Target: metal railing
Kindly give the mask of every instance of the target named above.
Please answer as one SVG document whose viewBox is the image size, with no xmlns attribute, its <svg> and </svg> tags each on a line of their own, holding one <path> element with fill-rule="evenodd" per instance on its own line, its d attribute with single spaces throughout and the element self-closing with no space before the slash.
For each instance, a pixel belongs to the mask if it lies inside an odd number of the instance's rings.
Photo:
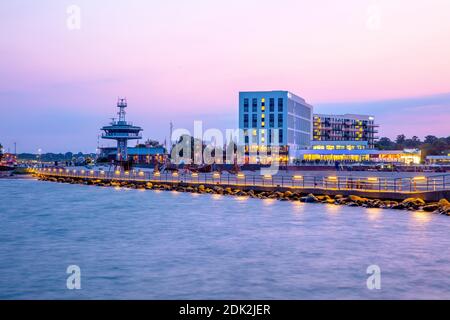
<svg viewBox="0 0 450 320">
<path fill-rule="evenodd" d="M 450 174 L 424 177 L 393 178 L 385 177 L 359 177 L 337 176 L 326 176 L 274 175 L 276 176 L 267 175 L 263 176 L 254 174 L 248 175 L 241 173 L 236 175 L 215 173 L 180 173 L 176 172 L 156 173 L 140 171 L 119 171 L 111 172 L 103 171 L 49 168 L 35 169 L 35 172 L 40 174 L 63 177 L 125 181 L 149 182 L 158 183 L 166 183 L 211 184 L 215 185 L 236 186 L 282 187 L 287 188 L 341 190 L 354 190 L 386 192 L 411 193 L 418 192 L 450 190 Z"/>
</svg>

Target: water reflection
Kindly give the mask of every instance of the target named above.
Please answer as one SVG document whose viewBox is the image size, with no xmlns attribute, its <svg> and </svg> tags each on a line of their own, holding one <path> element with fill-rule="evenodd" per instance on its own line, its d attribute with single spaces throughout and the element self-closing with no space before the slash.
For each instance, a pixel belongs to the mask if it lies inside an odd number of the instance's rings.
<svg viewBox="0 0 450 320">
<path fill-rule="evenodd" d="M 215 201 L 216 200 L 222 199 L 223 196 L 219 194 L 213 194 L 212 197 Z"/>
<path fill-rule="evenodd" d="M 417 222 L 421 225 L 426 224 L 432 220 L 432 214 L 427 212 L 421 211 L 414 211 L 412 214 L 413 220 Z"/>
<path fill-rule="evenodd" d="M 371 209 L 367 209 L 368 216 L 367 214 L 368 219 L 372 221 L 376 221 L 380 219 L 382 215 L 382 209 L 378 208 L 369 208 Z"/>
<path fill-rule="evenodd" d="M 263 203 L 265 206 L 269 206 L 274 204 L 277 200 L 273 199 L 263 199 Z"/>
<path fill-rule="evenodd" d="M 342 206 L 333 204 L 325 204 L 324 207 L 326 212 L 332 214 L 336 214 L 342 211 Z"/>
<path fill-rule="evenodd" d="M 303 203 L 299 201 L 293 201 L 295 202 L 291 202 L 293 208 L 295 212 L 303 212 L 305 207 L 304 203 Z"/>
</svg>

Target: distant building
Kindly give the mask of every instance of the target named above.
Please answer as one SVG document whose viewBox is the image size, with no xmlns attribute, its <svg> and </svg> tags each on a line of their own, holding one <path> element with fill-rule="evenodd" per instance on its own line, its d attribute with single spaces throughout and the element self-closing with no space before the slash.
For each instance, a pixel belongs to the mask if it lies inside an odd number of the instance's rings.
<svg viewBox="0 0 450 320">
<path fill-rule="evenodd" d="M 435 155 L 427 156 L 426 159 L 426 163 L 432 165 L 450 165 L 450 153 L 446 154 L 448 155 Z"/>
<path fill-rule="evenodd" d="M 417 149 L 393 150 L 354 149 L 350 150 L 348 149 L 334 150 L 323 150 L 311 149 L 309 150 L 304 150 L 300 151 L 299 161 L 308 163 L 309 162 L 330 162 L 359 163 L 363 162 L 376 163 L 401 164 L 420 164 L 421 160 L 421 151 Z"/>
<path fill-rule="evenodd" d="M 316 150 L 326 150 L 330 151 L 337 150 L 350 150 L 348 151 L 357 150 L 362 150 L 371 149 L 373 148 L 369 148 L 369 144 L 368 141 L 312 141 L 312 145 L 311 149 Z"/>
<path fill-rule="evenodd" d="M 16 165 L 17 163 L 17 157 L 15 154 L 9 153 L 5 153 L 0 156 L 0 165 Z"/>
<path fill-rule="evenodd" d="M 246 153 L 246 162 L 254 164 L 259 163 L 263 164 L 270 163 L 273 159 L 273 152 L 277 148 L 280 163 L 287 163 L 293 161 L 298 155 L 298 151 L 310 147 L 312 138 L 313 127 L 312 123 L 313 117 L 313 106 L 306 103 L 304 99 L 293 94 L 287 91 L 259 91 L 255 92 L 239 92 L 239 127 L 244 133 L 244 141 Z"/>
<path fill-rule="evenodd" d="M 344 150 L 349 148 L 366 149 L 366 148 L 373 149 L 375 148 L 376 135 L 378 126 L 375 122 L 373 116 L 365 115 L 347 114 L 341 115 L 319 114 L 314 115 L 313 147 L 319 149 L 323 146 L 331 148 Z M 326 149 L 330 151 L 334 149 Z"/>
<path fill-rule="evenodd" d="M 168 156 L 164 147 L 128 147 L 127 152 L 129 159 L 133 161 L 134 164 L 140 164 L 149 165 L 162 164 L 166 162 Z M 105 147 L 100 149 L 100 157 L 108 159 L 110 161 L 117 160 L 117 148 L 111 147 Z"/>
</svg>

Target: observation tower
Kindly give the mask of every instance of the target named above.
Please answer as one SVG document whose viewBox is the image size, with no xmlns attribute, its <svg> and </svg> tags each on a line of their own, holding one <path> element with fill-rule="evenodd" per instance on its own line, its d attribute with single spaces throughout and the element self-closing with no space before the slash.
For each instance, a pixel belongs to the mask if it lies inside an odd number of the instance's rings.
<svg viewBox="0 0 450 320">
<path fill-rule="evenodd" d="M 141 127 L 135 126 L 131 123 L 126 121 L 125 116 L 126 115 L 125 108 L 127 107 L 127 103 L 126 99 L 118 98 L 117 106 L 119 109 L 118 115 L 119 117 L 117 122 L 113 117 L 112 121 L 109 126 L 105 126 L 100 129 L 104 131 L 102 135 L 103 139 L 117 140 L 117 161 L 122 162 L 128 161 L 127 144 L 128 140 L 135 140 L 143 138 L 139 133 L 143 130 Z"/>
</svg>

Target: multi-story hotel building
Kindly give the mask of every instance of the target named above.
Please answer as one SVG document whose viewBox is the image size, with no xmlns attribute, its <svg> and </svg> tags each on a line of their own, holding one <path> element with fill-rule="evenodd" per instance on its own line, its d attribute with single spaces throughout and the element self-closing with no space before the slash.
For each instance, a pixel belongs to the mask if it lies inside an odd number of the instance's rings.
<svg viewBox="0 0 450 320">
<path fill-rule="evenodd" d="M 314 120 L 313 149 L 326 149 L 330 150 L 335 148 L 348 149 L 374 149 L 378 124 L 375 124 L 373 116 L 349 114 L 339 115 L 314 114 Z"/>
<path fill-rule="evenodd" d="M 313 127 L 312 123 L 313 117 L 313 106 L 306 103 L 304 99 L 287 91 L 262 91 L 258 92 L 239 92 L 239 128 L 243 131 L 246 155 L 246 162 L 251 163 L 270 163 L 273 159 L 273 154 L 277 154 L 280 162 L 287 163 L 295 159 L 299 150 L 305 149 L 311 146 Z M 279 151 L 274 153 L 275 148 Z"/>
</svg>

